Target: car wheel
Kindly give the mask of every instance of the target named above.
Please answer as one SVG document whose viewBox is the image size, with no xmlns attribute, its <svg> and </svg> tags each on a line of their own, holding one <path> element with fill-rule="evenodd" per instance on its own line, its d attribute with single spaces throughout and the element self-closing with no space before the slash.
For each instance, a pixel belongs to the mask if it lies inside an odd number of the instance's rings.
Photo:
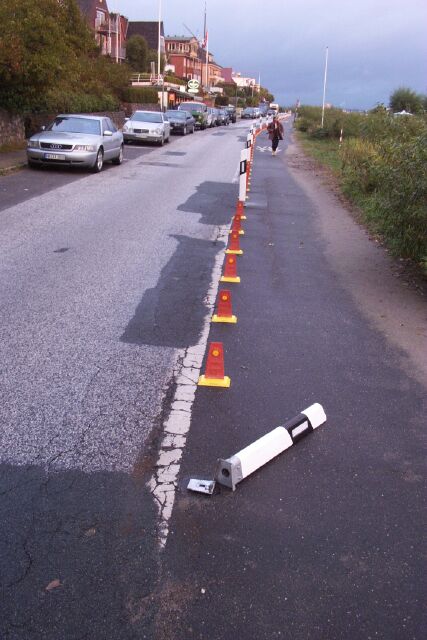
<svg viewBox="0 0 427 640">
<path fill-rule="evenodd" d="M 94 164 L 91 170 L 95 173 L 100 173 L 103 167 L 104 156 L 102 148 L 101 147 L 98 151 L 96 159 Z"/>
<path fill-rule="evenodd" d="M 170 142 L 170 133 L 166 139 L 165 137 L 165 142 L 168 143 Z"/>
<path fill-rule="evenodd" d="M 122 164 L 123 160 L 123 145 L 121 145 L 119 153 L 119 155 L 115 158 L 112 161 L 113 164 L 118 165 Z"/>
<path fill-rule="evenodd" d="M 183 135 L 186 136 L 187 134 L 187 126 L 184 126 L 183 131 Z"/>
<path fill-rule="evenodd" d="M 39 163 L 29 160 L 27 162 L 28 167 L 32 169 L 36 169 L 40 168 L 41 165 Z"/>
<path fill-rule="evenodd" d="M 163 146 L 165 141 L 164 137 L 164 135 L 160 141 L 159 140 L 159 145 L 162 146 Z"/>
</svg>

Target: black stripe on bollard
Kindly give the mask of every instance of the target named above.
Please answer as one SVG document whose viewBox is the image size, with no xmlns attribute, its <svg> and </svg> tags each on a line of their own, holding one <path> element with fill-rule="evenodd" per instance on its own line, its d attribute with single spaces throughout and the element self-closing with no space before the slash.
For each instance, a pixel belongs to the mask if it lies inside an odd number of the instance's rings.
<svg viewBox="0 0 427 640">
<path fill-rule="evenodd" d="M 240 175 L 242 175 L 246 173 L 247 169 L 247 161 L 245 160 L 240 162 Z"/>
<path fill-rule="evenodd" d="M 296 443 L 310 433 L 313 432 L 313 428 L 307 416 L 303 414 L 299 414 L 299 415 L 293 418 L 283 425 L 283 426 L 288 432 L 294 444 Z"/>
</svg>

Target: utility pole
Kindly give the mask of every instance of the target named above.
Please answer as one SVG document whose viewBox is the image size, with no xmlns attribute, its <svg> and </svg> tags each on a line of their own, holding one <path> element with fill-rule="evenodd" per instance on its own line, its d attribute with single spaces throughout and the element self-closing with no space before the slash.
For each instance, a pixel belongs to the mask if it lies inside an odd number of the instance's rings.
<svg viewBox="0 0 427 640">
<path fill-rule="evenodd" d="M 325 99 L 326 93 L 327 72 L 328 68 L 328 45 L 326 48 L 325 68 L 324 75 L 324 79 L 323 96 L 322 111 L 321 128 L 323 128 L 324 124 Z"/>
<path fill-rule="evenodd" d="M 160 83 L 161 69 L 161 30 L 162 8 L 162 0 L 159 0 L 159 10 L 158 31 L 158 83 Z"/>
</svg>

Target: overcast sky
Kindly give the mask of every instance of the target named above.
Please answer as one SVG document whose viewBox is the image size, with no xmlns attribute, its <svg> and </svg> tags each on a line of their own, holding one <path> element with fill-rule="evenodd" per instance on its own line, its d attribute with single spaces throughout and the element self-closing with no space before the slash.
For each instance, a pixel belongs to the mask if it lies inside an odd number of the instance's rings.
<svg viewBox="0 0 427 640">
<path fill-rule="evenodd" d="M 270 89 L 282 105 L 293 104 L 298 97 L 303 104 L 320 104 L 322 100 L 325 47 L 329 46 L 329 64 L 327 94 L 327 102 L 349 108 L 369 108 L 380 102 L 387 103 L 390 93 L 399 86 L 407 86 L 421 93 L 427 93 L 427 1 L 420 0 L 207 0 L 209 46 L 219 64 L 232 67 L 244 75 L 261 76 L 262 85 Z M 183 22 L 197 35 L 202 35 L 205 0 L 162 0 L 164 24 L 166 35 L 187 35 Z M 159 0 L 107 0 L 110 10 L 118 11 L 132 20 L 157 20 Z"/>
</svg>

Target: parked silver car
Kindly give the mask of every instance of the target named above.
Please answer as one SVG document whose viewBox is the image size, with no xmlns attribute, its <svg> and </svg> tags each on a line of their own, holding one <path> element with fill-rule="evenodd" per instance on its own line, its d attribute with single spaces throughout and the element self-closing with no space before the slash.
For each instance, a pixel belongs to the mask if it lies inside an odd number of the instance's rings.
<svg viewBox="0 0 427 640">
<path fill-rule="evenodd" d="M 170 124 L 166 115 L 161 112 L 151 111 L 135 111 L 129 119 L 127 119 L 123 127 L 123 134 L 125 143 L 135 141 L 149 141 L 158 143 L 162 146 L 164 142 L 169 142 L 170 136 Z"/>
<path fill-rule="evenodd" d="M 45 129 L 30 138 L 27 142 L 27 157 L 28 165 L 33 168 L 43 165 L 70 165 L 90 168 L 95 172 L 101 172 L 104 161 L 111 161 L 116 164 L 121 164 L 123 159 L 123 135 L 115 126 L 111 119 L 107 117 L 78 114 L 61 114 Z"/>
</svg>

